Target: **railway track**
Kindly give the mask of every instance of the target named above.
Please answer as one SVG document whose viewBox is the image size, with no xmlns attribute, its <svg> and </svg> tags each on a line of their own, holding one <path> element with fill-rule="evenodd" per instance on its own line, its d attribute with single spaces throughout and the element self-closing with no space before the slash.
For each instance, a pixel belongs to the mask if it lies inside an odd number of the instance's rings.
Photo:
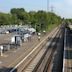
<svg viewBox="0 0 72 72">
<path fill-rule="evenodd" d="M 28 63 L 28 67 L 26 69 L 24 68 L 21 70 L 20 68 L 19 72 L 29 72 L 27 71 L 32 72 L 36 72 L 36 71 L 38 68 L 43 59 L 49 49 L 50 54 L 51 52 L 52 54 L 51 50 L 52 52 L 52 49 L 50 49 L 42 47 L 42 48 L 38 54 L 36 56 L 30 63 L 29 65 Z M 50 44 L 51 43 L 47 44 L 50 45 Z M 40 72 L 40 70 L 38 71 Z M 49 56 L 50 56 L 50 55 L 49 54 Z M 47 56 L 46 55 L 46 57 L 47 57 Z"/>
<path fill-rule="evenodd" d="M 48 36 L 39 43 L 31 52 L 18 63 L 15 64 L 17 65 L 13 64 L 15 65 L 13 69 L 9 70 L 6 71 L 9 72 L 15 72 L 15 69 L 17 69 L 17 72 L 23 72 L 25 70 L 23 69 L 27 69 L 26 68 L 35 58 L 40 51 L 42 51 L 42 49 L 45 45 L 48 40 L 48 37 L 53 36 L 55 35 L 53 35 L 55 31 L 57 33 L 59 31 L 57 27 L 55 30 L 51 32 Z M 49 42 L 49 44 L 50 44 L 50 43 Z"/>
<path fill-rule="evenodd" d="M 47 46 L 47 50 L 46 51 L 42 57 L 41 62 L 40 60 L 41 63 L 38 68 L 38 69 L 33 72 L 47 72 L 48 70 L 48 68 L 52 60 L 53 55 L 56 49 L 57 41 L 58 43 L 58 38 L 60 34 L 60 31 L 58 31 L 58 33 L 54 36 L 56 37 L 53 37 L 51 44 Z M 57 38 L 57 39 L 56 40 L 56 38 Z"/>
<path fill-rule="evenodd" d="M 49 58 L 48 58 L 43 71 L 41 72 L 50 72 L 49 68 L 50 69 L 49 67 L 53 64 L 50 63 L 53 61 L 54 54 L 56 50 L 57 44 L 59 40 L 60 34 L 62 33 L 58 32 L 60 33 L 55 37 L 59 39 L 54 39 L 55 42 L 53 46 L 49 47 L 51 48 L 51 52 L 49 56 Z M 48 51 L 47 54 L 48 56 Z"/>
<path fill-rule="evenodd" d="M 50 63 L 49 67 L 46 67 L 49 69 L 45 72 L 62 72 L 62 68 L 63 60 L 63 54 L 64 42 L 64 27 L 62 28 L 61 26 L 61 29 L 58 42 L 56 44 L 56 48 L 54 53 L 52 57 L 52 59 Z"/>
</svg>

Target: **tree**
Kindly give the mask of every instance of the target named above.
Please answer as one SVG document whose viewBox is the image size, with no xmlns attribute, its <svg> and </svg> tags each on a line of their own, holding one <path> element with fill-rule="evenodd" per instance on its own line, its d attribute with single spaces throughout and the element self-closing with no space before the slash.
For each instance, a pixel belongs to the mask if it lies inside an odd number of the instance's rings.
<svg viewBox="0 0 72 72">
<path fill-rule="evenodd" d="M 25 24 L 29 25 L 28 24 L 35 28 L 38 32 L 39 31 L 47 30 L 50 25 L 51 25 L 51 26 L 60 24 L 62 20 L 60 16 L 59 16 L 55 14 L 56 13 L 46 12 L 42 10 L 40 10 L 36 12 L 34 11 L 26 12 L 24 8 L 13 8 L 10 10 L 10 14 L 2 13 L 0 13 L 0 25 L 7 25 L 14 24 L 18 24 L 18 25 L 22 23 L 24 25 Z M 72 21 L 70 18 L 69 21 Z"/>
<path fill-rule="evenodd" d="M 11 24 L 11 18 L 10 14 L 0 13 L 0 25 L 7 25 Z"/>
<path fill-rule="evenodd" d="M 45 30 L 47 25 L 47 13 L 44 11 L 38 11 L 35 15 L 35 17 L 37 21 L 38 26 L 40 29 L 41 30 Z"/>
<path fill-rule="evenodd" d="M 10 9 L 12 10 L 10 11 L 12 15 L 16 16 L 18 20 L 20 20 L 23 24 L 27 24 L 29 20 L 29 14 L 22 8 L 12 8 L 14 9 Z"/>
</svg>

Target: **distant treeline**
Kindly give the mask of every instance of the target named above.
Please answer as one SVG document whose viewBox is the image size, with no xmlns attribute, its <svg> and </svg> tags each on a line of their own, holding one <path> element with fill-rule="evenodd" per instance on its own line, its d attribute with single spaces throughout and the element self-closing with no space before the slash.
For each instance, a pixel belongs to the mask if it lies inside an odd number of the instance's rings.
<svg viewBox="0 0 72 72">
<path fill-rule="evenodd" d="M 0 13 L 0 25 L 10 25 L 17 24 L 15 25 L 19 24 L 18 25 L 22 24 L 23 25 L 27 24 L 32 26 L 33 27 L 37 29 L 37 31 L 45 29 L 47 29 L 50 24 L 53 24 L 51 25 L 56 24 L 60 24 L 62 20 L 61 17 L 52 12 L 48 12 L 40 10 L 36 12 L 37 11 L 34 11 L 26 12 L 24 8 L 13 8 L 9 11 L 11 12 L 7 14 L 8 13 Z"/>
</svg>

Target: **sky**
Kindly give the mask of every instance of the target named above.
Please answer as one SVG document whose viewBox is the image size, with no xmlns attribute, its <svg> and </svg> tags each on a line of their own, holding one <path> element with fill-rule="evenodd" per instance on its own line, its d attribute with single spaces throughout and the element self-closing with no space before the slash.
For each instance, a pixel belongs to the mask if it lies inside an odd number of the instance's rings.
<svg viewBox="0 0 72 72">
<path fill-rule="evenodd" d="M 43 10 L 47 11 L 47 0 L 0 0 L 0 12 L 2 12 L 9 13 L 11 8 L 23 8 L 27 11 L 32 11 L 33 10 L 34 11 Z M 48 0 L 49 4 L 48 2 L 49 6 L 49 11 L 51 11 L 51 7 L 53 6 L 53 12 L 54 12 L 60 16 L 63 17 L 68 18 L 72 18 L 72 0 Z"/>
</svg>

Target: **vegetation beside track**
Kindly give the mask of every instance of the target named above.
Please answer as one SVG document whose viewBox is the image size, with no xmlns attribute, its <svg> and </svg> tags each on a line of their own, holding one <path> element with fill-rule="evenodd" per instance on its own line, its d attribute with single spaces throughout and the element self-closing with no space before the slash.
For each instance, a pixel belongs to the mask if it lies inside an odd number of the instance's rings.
<svg viewBox="0 0 72 72">
<path fill-rule="evenodd" d="M 51 29 L 59 24 L 61 24 L 62 19 L 61 18 L 61 17 L 52 12 L 47 12 L 42 10 L 36 11 L 32 11 L 28 12 L 24 10 L 26 9 L 22 8 L 12 8 L 10 11 L 10 13 L 4 13 L 0 12 L 0 26 L 3 25 L 28 25 L 34 27 L 37 31 L 37 32 L 45 30 L 47 31 Z"/>
</svg>

